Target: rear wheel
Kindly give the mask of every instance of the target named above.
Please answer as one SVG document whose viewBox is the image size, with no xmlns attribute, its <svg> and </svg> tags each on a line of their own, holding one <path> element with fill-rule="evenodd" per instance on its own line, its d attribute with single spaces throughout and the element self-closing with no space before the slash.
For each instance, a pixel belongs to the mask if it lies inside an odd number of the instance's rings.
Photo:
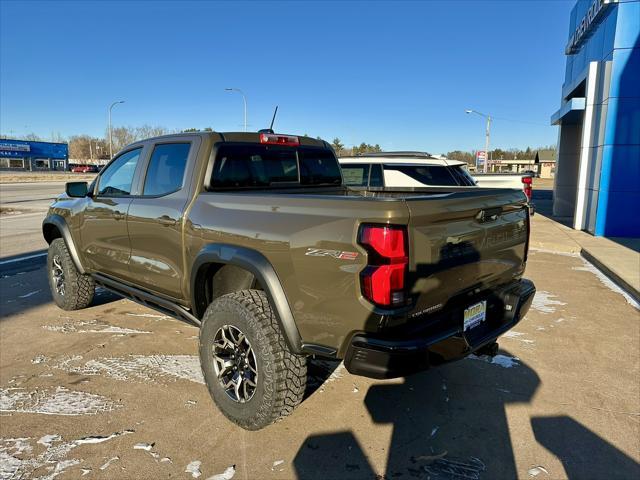
<svg viewBox="0 0 640 480">
<path fill-rule="evenodd" d="M 63 238 L 55 238 L 49 246 L 47 262 L 48 276 L 51 293 L 56 304 L 59 307 L 65 310 L 76 310 L 84 308 L 90 305 L 93 299 L 95 288 L 94 280 L 88 275 L 80 273 L 75 266 Z"/>
<path fill-rule="evenodd" d="M 228 419 L 247 430 L 258 430 L 290 414 L 301 401 L 306 387 L 306 357 L 291 353 L 287 346 L 279 324 L 264 292 L 256 290 L 245 290 L 221 296 L 211 303 L 204 315 L 201 327 L 199 352 L 202 369 L 210 393 L 217 406 Z"/>
</svg>

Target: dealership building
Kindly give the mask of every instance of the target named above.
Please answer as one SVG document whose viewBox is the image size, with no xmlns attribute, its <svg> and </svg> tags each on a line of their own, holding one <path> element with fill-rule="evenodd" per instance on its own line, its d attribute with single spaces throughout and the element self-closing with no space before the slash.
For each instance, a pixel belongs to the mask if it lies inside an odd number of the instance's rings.
<svg viewBox="0 0 640 480">
<path fill-rule="evenodd" d="M 59 143 L 5 139 L 0 139 L 0 169 L 19 170 L 31 171 L 38 170 L 66 170 L 68 165 L 68 145 L 65 143 Z"/>
<path fill-rule="evenodd" d="M 551 123 L 559 126 L 558 149 L 554 186 L 554 215 L 572 217 L 574 229 L 585 230 L 597 236 L 640 237 L 640 102 L 640 0 L 578 0 L 572 11 L 569 26 L 569 38 L 566 47 L 566 70 L 559 109 L 551 116 Z"/>
</svg>

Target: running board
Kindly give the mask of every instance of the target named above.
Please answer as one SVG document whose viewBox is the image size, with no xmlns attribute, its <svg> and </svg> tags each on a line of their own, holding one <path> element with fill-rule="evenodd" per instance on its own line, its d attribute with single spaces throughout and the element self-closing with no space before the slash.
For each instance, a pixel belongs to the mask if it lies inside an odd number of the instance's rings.
<svg viewBox="0 0 640 480">
<path fill-rule="evenodd" d="M 201 321 L 181 306 L 171 301 L 145 291 L 135 287 L 130 286 L 100 274 L 92 274 L 96 284 L 119 295 L 138 303 L 196 326 L 201 326 Z"/>
</svg>

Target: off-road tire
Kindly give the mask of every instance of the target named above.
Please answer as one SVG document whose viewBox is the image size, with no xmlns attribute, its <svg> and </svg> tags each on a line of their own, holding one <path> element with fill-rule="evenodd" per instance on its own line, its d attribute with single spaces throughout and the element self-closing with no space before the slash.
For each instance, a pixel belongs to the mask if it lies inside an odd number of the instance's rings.
<svg viewBox="0 0 640 480">
<path fill-rule="evenodd" d="M 199 350 L 201 365 L 205 380 L 211 396 L 219 409 L 228 419 L 246 430 L 259 430 L 292 413 L 302 400 L 306 385 L 307 375 L 306 357 L 290 352 L 277 319 L 264 292 L 259 290 L 243 290 L 219 297 L 210 304 L 203 317 L 199 338 Z M 213 353 L 213 344 L 216 333 L 225 325 L 231 325 L 245 334 L 255 354 L 258 373 L 254 395 L 245 403 L 238 403 L 229 397 L 219 381 L 214 368 Z"/>
<path fill-rule="evenodd" d="M 76 310 L 85 308 L 91 304 L 95 290 L 95 284 L 93 279 L 88 275 L 80 273 L 72 260 L 66 244 L 62 238 L 56 238 L 51 243 L 48 250 L 47 265 L 49 285 L 53 299 L 57 306 L 65 310 Z M 64 274 L 64 294 L 59 293 L 56 287 L 54 277 L 54 259 L 56 259 Z"/>
</svg>

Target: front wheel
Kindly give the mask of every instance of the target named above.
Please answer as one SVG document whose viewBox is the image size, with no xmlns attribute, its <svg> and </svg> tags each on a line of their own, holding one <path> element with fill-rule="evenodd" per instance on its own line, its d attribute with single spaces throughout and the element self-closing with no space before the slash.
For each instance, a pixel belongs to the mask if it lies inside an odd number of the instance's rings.
<svg viewBox="0 0 640 480">
<path fill-rule="evenodd" d="M 200 333 L 199 351 L 202 370 L 210 393 L 217 406 L 228 419 L 247 430 L 258 430 L 290 414 L 302 400 L 306 385 L 306 357 L 294 354 L 289 351 L 279 324 L 264 292 L 256 290 L 245 290 L 221 296 L 210 304 L 203 317 Z"/>
<path fill-rule="evenodd" d="M 80 273 L 73 262 L 65 242 L 62 238 L 56 238 L 51 243 L 48 251 L 47 264 L 49 284 L 53 299 L 57 306 L 65 310 L 76 310 L 84 308 L 90 305 L 93 299 L 95 288 L 94 280 L 88 275 Z"/>
</svg>

